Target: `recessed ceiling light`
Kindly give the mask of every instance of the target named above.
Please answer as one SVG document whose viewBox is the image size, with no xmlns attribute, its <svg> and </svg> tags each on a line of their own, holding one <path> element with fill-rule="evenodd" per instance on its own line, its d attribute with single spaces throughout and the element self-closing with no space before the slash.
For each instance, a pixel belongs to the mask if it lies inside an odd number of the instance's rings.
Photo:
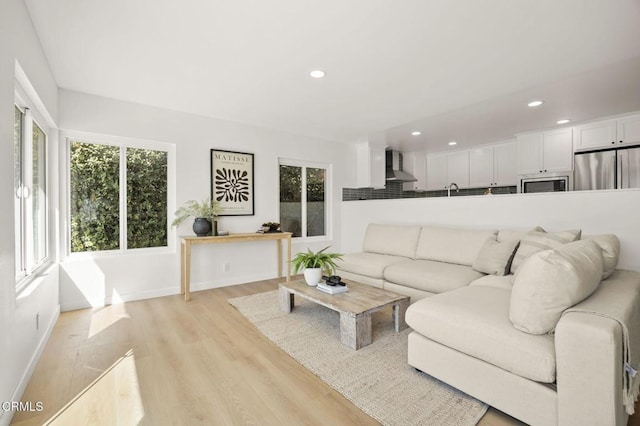
<svg viewBox="0 0 640 426">
<path fill-rule="evenodd" d="M 454 146 L 457 145 L 457 142 L 455 141 L 452 141 L 448 142 L 449 147 L 450 146 Z"/>
<path fill-rule="evenodd" d="M 321 70 L 315 70 L 310 72 L 310 76 L 317 79 L 323 78 L 325 76 L 325 72 Z"/>
<path fill-rule="evenodd" d="M 543 104 L 543 101 L 541 100 L 534 100 L 536 101 L 532 101 L 527 104 L 529 108 L 530 107 L 535 107 L 539 106 Z"/>
<path fill-rule="evenodd" d="M 421 132 L 419 131 L 414 131 L 411 133 L 414 137 L 415 136 L 421 135 Z"/>
<path fill-rule="evenodd" d="M 570 122 L 570 120 L 568 119 L 562 119 L 557 121 L 557 124 L 566 124 Z"/>
</svg>

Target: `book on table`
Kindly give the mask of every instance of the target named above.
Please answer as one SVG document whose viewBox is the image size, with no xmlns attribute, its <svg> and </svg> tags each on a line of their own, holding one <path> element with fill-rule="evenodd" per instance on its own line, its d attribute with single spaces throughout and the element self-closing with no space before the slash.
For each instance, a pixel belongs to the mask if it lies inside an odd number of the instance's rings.
<svg viewBox="0 0 640 426">
<path fill-rule="evenodd" d="M 346 292 L 348 291 L 348 287 L 345 285 L 341 285 L 331 286 L 324 283 L 319 283 L 316 287 L 318 290 L 328 294 L 337 294 L 341 293 Z"/>
</svg>

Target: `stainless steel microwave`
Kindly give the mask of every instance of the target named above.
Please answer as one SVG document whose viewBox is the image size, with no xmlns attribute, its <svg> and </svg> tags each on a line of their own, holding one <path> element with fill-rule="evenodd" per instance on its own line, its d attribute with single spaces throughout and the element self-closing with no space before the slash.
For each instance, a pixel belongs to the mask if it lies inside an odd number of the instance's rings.
<svg viewBox="0 0 640 426">
<path fill-rule="evenodd" d="M 520 192 L 525 193 L 554 192 L 568 191 L 570 182 L 569 175 L 565 176 L 558 176 L 536 177 L 523 177 L 520 181 Z"/>
</svg>

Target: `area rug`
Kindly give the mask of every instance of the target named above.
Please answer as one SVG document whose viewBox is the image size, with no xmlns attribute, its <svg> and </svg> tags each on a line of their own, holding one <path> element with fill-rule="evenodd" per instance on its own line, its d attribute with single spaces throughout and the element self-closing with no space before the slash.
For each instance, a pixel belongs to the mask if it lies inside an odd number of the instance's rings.
<svg viewBox="0 0 640 426">
<path fill-rule="evenodd" d="M 373 332 L 373 343 L 357 351 L 340 344 L 339 313 L 296 296 L 296 306 L 289 315 L 279 311 L 277 291 L 272 291 L 228 300 L 234 306 L 267 337 L 318 377 L 353 403 L 363 411 L 384 425 L 475 425 L 488 409 L 485 404 L 423 373 L 417 371 L 407 364 L 407 339 L 410 329 L 397 333 L 393 330 L 392 309 L 379 311 L 372 316 Z"/>
</svg>

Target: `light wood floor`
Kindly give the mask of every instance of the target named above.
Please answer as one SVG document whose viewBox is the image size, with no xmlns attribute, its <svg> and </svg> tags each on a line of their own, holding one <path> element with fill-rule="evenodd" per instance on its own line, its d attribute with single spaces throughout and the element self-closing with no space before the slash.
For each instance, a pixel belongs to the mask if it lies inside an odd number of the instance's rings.
<svg viewBox="0 0 640 426">
<path fill-rule="evenodd" d="M 373 425 L 377 423 L 270 342 L 228 303 L 226 299 L 276 289 L 278 279 L 192 293 L 192 301 L 186 302 L 178 295 L 61 314 L 22 400 L 43 403 L 43 412 L 21 412 L 14 415 L 13 425 L 40 425 L 50 420 L 53 425 L 87 425 L 137 424 L 154 425 L 240 424 L 273 425 L 294 424 Z M 515 425 L 521 423 L 491 408 L 480 422 L 481 426 Z"/>
</svg>

